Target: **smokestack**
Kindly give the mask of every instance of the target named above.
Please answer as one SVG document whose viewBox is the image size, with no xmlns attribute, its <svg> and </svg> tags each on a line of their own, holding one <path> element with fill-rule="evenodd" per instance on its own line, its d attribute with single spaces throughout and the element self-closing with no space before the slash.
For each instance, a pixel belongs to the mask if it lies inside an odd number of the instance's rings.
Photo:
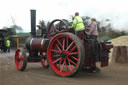
<svg viewBox="0 0 128 85">
<path fill-rule="evenodd" d="M 31 14 L 31 36 L 34 37 L 36 36 L 36 10 L 30 10 Z"/>
</svg>

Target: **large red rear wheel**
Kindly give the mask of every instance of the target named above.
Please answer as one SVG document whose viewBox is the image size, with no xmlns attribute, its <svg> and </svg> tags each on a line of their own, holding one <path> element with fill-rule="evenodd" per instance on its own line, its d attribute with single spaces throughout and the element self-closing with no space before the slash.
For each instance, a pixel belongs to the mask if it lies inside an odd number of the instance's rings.
<svg viewBox="0 0 128 85">
<path fill-rule="evenodd" d="M 53 71 L 57 74 L 61 76 L 71 76 L 75 74 L 80 70 L 78 69 L 81 69 L 83 62 L 84 58 L 83 60 L 85 54 L 84 53 L 84 47 L 80 39 L 75 35 L 71 33 L 60 33 L 53 37 L 49 44 L 48 51 L 48 58 L 49 64 Z"/>
<path fill-rule="evenodd" d="M 23 71 L 24 71 L 27 65 L 27 58 L 25 49 L 17 49 L 15 55 L 15 63 L 18 70 Z"/>
</svg>

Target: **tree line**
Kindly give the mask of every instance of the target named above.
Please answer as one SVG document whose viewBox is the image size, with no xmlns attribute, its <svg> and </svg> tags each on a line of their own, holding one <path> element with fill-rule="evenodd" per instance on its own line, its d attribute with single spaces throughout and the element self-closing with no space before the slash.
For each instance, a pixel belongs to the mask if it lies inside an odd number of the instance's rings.
<svg viewBox="0 0 128 85">
<path fill-rule="evenodd" d="M 110 19 L 106 19 L 99 21 L 98 19 L 97 22 L 98 29 L 99 35 L 99 37 L 108 36 L 112 38 L 115 38 L 123 35 L 127 35 L 128 33 L 128 32 L 122 30 L 122 31 L 117 30 L 113 29 L 113 27 Z M 2 28 L 7 30 L 9 35 L 15 35 L 18 30 L 18 32 L 23 31 L 23 28 L 22 27 L 17 25 L 18 24 L 13 24 L 13 25 L 9 27 L 5 26 Z M 36 26 L 40 29 L 46 29 L 47 30 L 50 23 L 50 21 L 40 20 L 38 25 Z M 90 25 L 90 21 L 91 17 L 87 16 L 82 16 L 83 21 L 85 26 L 89 27 Z M 72 24 L 72 22 L 74 18 L 73 16 L 70 16 L 70 19 L 62 19 L 67 26 L 71 26 Z M 106 23 L 108 24 L 103 24 Z"/>
</svg>

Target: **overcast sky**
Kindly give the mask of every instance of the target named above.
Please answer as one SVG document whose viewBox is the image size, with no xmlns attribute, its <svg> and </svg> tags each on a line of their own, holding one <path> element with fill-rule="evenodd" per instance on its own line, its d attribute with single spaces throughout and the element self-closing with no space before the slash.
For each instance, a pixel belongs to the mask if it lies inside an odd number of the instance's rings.
<svg viewBox="0 0 128 85">
<path fill-rule="evenodd" d="M 9 26 L 13 24 L 12 21 L 11 17 L 13 17 L 14 20 L 15 18 L 15 23 L 23 28 L 25 32 L 26 31 L 29 32 L 30 30 L 30 9 L 36 9 L 37 11 L 37 25 L 40 19 L 41 20 L 47 20 L 45 21 L 56 19 L 62 19 L 64 18 L 69 19 L 70 17 L 70 15 L 74 15 L 75 12 L 79 12 L 80 14 L 80 16 L 88 16 L 97 18 L 99 20 L 109 18 L 107 19 L 111 19 L 111 21 L 116 29 L 123 29 L 127 30 L 128 28 L 128 0 L 1 0 L 0 3 L 0 29 L 5 26 Z"/>
</svg>

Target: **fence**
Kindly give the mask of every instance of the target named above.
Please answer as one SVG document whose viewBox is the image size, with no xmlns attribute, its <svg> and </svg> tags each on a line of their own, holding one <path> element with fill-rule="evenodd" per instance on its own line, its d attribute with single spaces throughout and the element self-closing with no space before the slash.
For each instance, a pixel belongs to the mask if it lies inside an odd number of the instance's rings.
<svg viewBox="0 0 128 85">
<path fill-rule="evenodd" d="M 24 47 L 25 46 L 26 40 L 29 36 L 20 36 L 19 39 L 19 47 Z M 17 46 L 17 38 L 13 37 L 10 38 L 11 44 L 11 48 L 16 48 Z"/>
</svg>

